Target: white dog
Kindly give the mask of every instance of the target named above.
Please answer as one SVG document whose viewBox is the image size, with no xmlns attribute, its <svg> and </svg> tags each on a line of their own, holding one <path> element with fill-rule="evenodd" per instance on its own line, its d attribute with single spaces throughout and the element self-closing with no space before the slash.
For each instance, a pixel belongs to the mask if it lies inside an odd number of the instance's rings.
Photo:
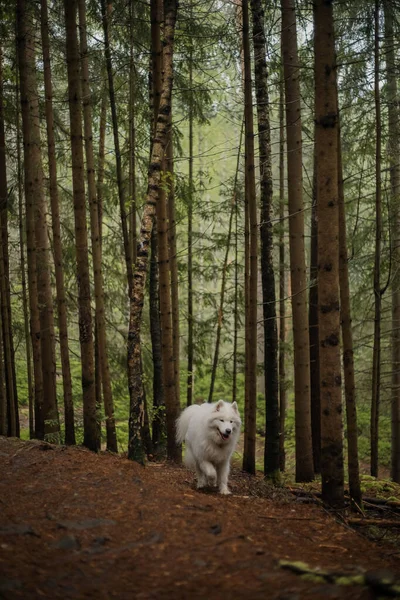
<svg viewBox="0 0 400 600">
<path fill-rule="evenodd" d="M 201 405 L 191 405 L 184 410 L 177 421 L 177 431 L 176 438 L 178 443 L 186 442 L 185 465 L 189 468 L 196 471 L 197 477 L 197 488 L 208 486 L 218 486 L 220 494 L 230 494 L 228 487 L 228 479 L 230 468 L 230 460 L 240 433 L 241 421 L 236 401 L 230 404 L 221 400 L 216 403 L 205 403 Z"/>
</svg>

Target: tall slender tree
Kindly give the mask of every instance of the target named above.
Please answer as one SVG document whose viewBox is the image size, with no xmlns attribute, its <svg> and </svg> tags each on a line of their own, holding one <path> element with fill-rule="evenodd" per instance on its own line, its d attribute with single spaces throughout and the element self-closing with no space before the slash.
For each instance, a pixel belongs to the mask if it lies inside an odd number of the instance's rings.
<svg viewBox="0 0 400 600">
<path fill-rule="evenodd" d="M 29 262 L 29 273 L 31 304 L 31 329 L 32 341 L 35 351 L 35 386 L 37 383 L 37 411 L 35 420 L 38 437 L 46 437 L 52 441 L 57 441 L 59 436 L 59 419 L 57 405 L 55 373 L 55 348 L 52 294 L 50 279 L 49 247 L 46 214 L 47 210 L 44 193 L 39 118 L 39 107 L 35 60 L 35 25 L 34 6 L 31 0 L 18 0 L 17 7 L 18 41 L 24 152 L 25 180 L 25 192 L 27 215 L 28 256 L 32 252 L 32 258 Z M 40 353 L 37 347 L 37 339 L 40 340 Z M 40 367 L 42 375 L 37 374 Z"/>
<path fill-rule="evenodd" d="M 164 74 L 155 134 L 150 161 L 148 179 L 148 191 L 142 216 L 141 225 L 140 243 L 138 249 L 131 301 L 128 340 L 128 381 L 130 396 L 129 440 L 128 457 L 142 463 L 144 459 L 144 450 L 140 435 L 140 428 L 144 418 L 144 398 L 141 366 L 140 327 L 151 232 L 152 232 L 156 204 L 158 200 L 160 185 L 162 184 L 161 173 L 167 139 L 168 119 L 171 109 L 171 99 L 173 80 L 173 59 L 174 39 L 177 10 L 177 0 L 165 0 L 164 5 L 163 69 Z M 181 455 L 181 448 L 175 445 L 174 424 L 170 418 L 167 431 L 169 458 L 179 462 Z M 172 409 L 170 415 L 174 413 Z"/>
<path fill-rule="evenodd" d="M 49 179 L 49 190 L 51 209 L 54 260 L 56 284 L 60 350 L 63 384 L 65 435 L 65 444 L 75 444 L 74 408 L 73 404 L 71 371 L 70 366 L 66 303 L 66 295 L 65 291 L 61 234 L 57 173 L 56 151 L 54 129 L 53 98 L 53 91 L 51 67 L 48 14 L 47 0 L 41 0 L 41 31 L 44 73 L 44 81 L 46 101 L 45 106 Z"/>
<path fill-rule="evenodd" d="M 8 435 L 15 436 L 19 433 L 17 390 L 14 384 L 13 366 L 14 354 L 12 333 L 11 310 L 8 245 L 9 241 L 8 228 L 8 198 L 5 135 L 3 89 L 3 80 L 2 49 L 0 45 L 0 226 L 1 230 L 0 245 L 0 295 L 2 330 L 4 365 L 4 375 L 6 398 L 7 429 Z"/>
<path fill-rule="evenodd" d="M 266 437 L 264 459 L 264 474 L 273 479 L 279 479 L 279 443 L 280 423 L 279 418 L 278 341 L 276 313 L 275 278 L 273 263 L 273 247 L 272 208 L 273 187 L 272 179 L 270 117 L 269 111 L 268 76 L 266 58 L 267 51 L 266 47 L 264 25 L 265 19 L 263 6 L 261 0 L 251 0 L 253 27 L 254 66 L 258 124 L 261 202 L 260 226 L 262 292 L 264 329 L 264 365 L 266 416 Z"/>
<path fill-rule="evenodd" d="M 122 166 L 122 161 L 119 138 L 117 107 L 116 101 L 110 41 L 110 24 L 112 0 L 101 0 L 101 4 L 102 20 L 104 36 L 104 47 L 108 78 L 108 87 L 112 120 L 115 154 L 117 183 L 121 222 L 124 253 L 127 275 L 129 294 L 132 289 L 133 267 L 130 258 L 130 248 L 128 222 Z"/>
<path fill-rule="evenodd" d="M 257 235 L 258 231 L 254 157 L 254 137 L 252 87 L 250 41 L 249 14 L 248 0 L 242 0 L 243 48 L 244 70 L 245 133 L 245 192 L 248 209 L 249 244 L 248 305 L 245 332 L 246 343 L 245 360 L 245 417 L 243 463 L 243 469 L 250 473 L 255 473 L 256 418 L 257 380 L 257 300 L 258 266 L 257 256 L 258 250 Z"/>
<path fill-rule="evenodd" d="M 94 281 L 95 305 L 99 355 L 106 423 L 107 451 L 117 452 L 118 448 L 116 432 L 110 370 L 107 349 L 107 342 L 104 297 L 104 288 L 102 268 L 97 196 L 95 176 L 95 165 L 93 145 L 91 97 L 89 82 L 89 73 L 86 22 L 86 9 L 84 0 L 78 0 L 80 35 L 80 43 L 82 78 L 83 110 L 87 176 L 90 213 L 90 224 Z"/>
<path fill-rule="evenodd" d="M 84 437 L 84 445 L 95 452 L 99 446 L 94 374 L 94 350 L 92 326 L 91 301 L 86 216 L 85 174 L 84 169 L 82 118 L 82 104 L 80 59 L 77 32 L 77 0 L 64 0 L 66 31 L 66 46 L 71 147 L 72 153 L 72 175 L 75 230 L 76 256 L 78 284 L 79 324 L 79 334 L 81 354 L 83 403 Z"/>
<path fill-rule="evenodd" d="M 341 142 L 340 121 L 337 130 L 338 140 L 337 144 L 338 170 L 338 201 L 339 223 L 339 274 L 340 296 L 340 313 L 343 349 L 343 365 L 347 431 L 348 461 L 348 474 L 350 495 L 354 502 L 360 505 L 362 501 L 360 482 L 358 454 L 358 437 L 354 362 L 353 339 L 350 298 L 346 222 Z"/>
<path fill-rule="evenodd" d="M 282 20 L 282 37 L 284 70 L 287 144 L 287 165 L 289 216 L 289 237 L 294 353 L 295 419 L 296 462 L 296 481 L 311 481 L 314 475 L 312 455 L 310 405 L 310 386 L 309 353 L 306 272 L 304 240 L 304 222 L 302 184 L 302 142 L 299 67 L 295 6 L 294 0 L 281 0 Z"/>
<path fill-rule="evenodd" d="M 391 402 L 392 439 L 391 446 L 391 476 L 395 482 L 400 483 L 400 166 L 399 162 L 400 150 L 400 102 L 396 74 L 395 38 L 394 33 L 394 7 L 392 1 L 384 0 L 383 4 L 384 12 L 386 71 L 388 111 L 388 146 L 390 173 L 391 248 L 392 272 L 391 292 L 392 298 L 392 379 Z"/>
<path fill-rule="evenodd" d="M 380 23 L 380 0 L 375 0 L 374 21 L 374 88 L 375 110 L 375 130 L 376 134 L 375 147 L 375 241 L 373 282 L 374 298 L 374 331 L 372 377 L 371 422 L 370 434 L 371 444 L 371 466 L 370 471 L 372 476 L 378 477 L 378 452 L 380 397 L 381 373 L 381 315 L 382 301 L 381 278 L 381 253 L 382 231 L 382 192 L 381 169 L 382 160 L 381 118 L 380 83 L 380 51 L 379 47 Z"/>
<path fill-rule="evenodd" d="M 342 432 L 341 366 L 340 361 L 340 302 L 339 279 L 339 232 L 337 135 L 338 123 L 336 92 L 336 62 L 332 4 L 321 0 L 316 0 L 314 6 L 315 42 L 315 111 L 317 167 L 318 245 L 318 283 L 320 363 L 321 413 L 321 461 L 322 495 L 324 501 L 331 505 L 341 507 L 344 502 L 344 486 Z"/>
<path fill-rule="evenodd" d="M 194 137 L 193 124 L 194 120 L 193 107 L 193 46 L 191 40 L 189 50 L 189 86 L 190 90 L 188 119 L 189 121 L 189 156 L 188 163 L 189 174 L 188 184 L 189 188 L 188 193 L 188 225 L 187 242 L 188 246 L 187 267 L 188 274 L 187 295 L 187 309 L 188 319 L 187 326 L 188 330 L 187 353 L 187 406 L 191 405 L 193 401 L 193 388 L 194 376 L 193 372 L 194 366 L 194 350 L 193 335 L 194 319 L 193 296 L 193 212 L 194 190 L 193 167 L 193 145 Z"/>
</svg>

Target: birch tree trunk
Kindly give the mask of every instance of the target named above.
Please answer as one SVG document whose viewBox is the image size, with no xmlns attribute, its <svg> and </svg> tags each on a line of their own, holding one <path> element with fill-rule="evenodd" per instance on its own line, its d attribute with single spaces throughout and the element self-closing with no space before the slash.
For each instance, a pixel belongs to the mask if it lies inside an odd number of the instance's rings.
<svg viewBox="0 0 400 600">
<path fill-rule="evenodd" d="M 166 0 L 164 4 L 164 17 L 165 25 L 163 43 L 163 69 L 164 75 L 159 109 L 148 174 L 148 191 L 142 217 L 140 240 L 138 250 L 131 298 L 128 340 L 128 380 L 130 396 L 129 439 L 128 458 L 144 463 L 144 451 L 142 441 L 140 437 L 140 429 L 144 421 L 144 396 L 141 366 L 140 330 L 150 242 L 156 207 L 159 197 L 162 167 L 167 139 L 168 118 L 171 110 L 171 99 L 173 80 L 173 52 L 177 5 L 176 0 Z M 168 444 L 169 456 L 172 460 L 179 461 L 181 454 L 181 448 L 177 446 L 173 449 L 171 444 L 175 444 L 174 424 L 170 418 L 168 433 L 170 437 Z"/>
<path fill-rule="evenodd" d="M 284 161 L 285 139 L 284 123 L 285 117 L 284 77 L 282 66 L 280 76 L 281 78 L 279 88 L 279 221 L 280 225 L 279 232 L 279 356 L 278 360 L 279 366 L 279 402 L 280 424 L 280 470 L 285 472 L 285 426 L 286 406 L 287 402 L 286 393 L 285 346 L 286 340 L 286 308 L 285 304 L 286 288 L 285 265 L 285 241 L 284 237 L 285 228 L 284 224 L 285 214 L 285 183 L 284 171 L 285 166 Z"/>
<path fill-rule="evenodd" d="M 309 339 L 308 334 L 307 285 L 304 240 L 304 221 L 302 187 L 302 145 L 299 64 L 297 41 L 295 7 L 294 0 L 281 0 L 282 18 L 282 37 L 285 85 L 287 140 L 288 195 L 289 211 L 289 238 L 292 304 L 294 352 L 295 405 L 296 476 L 296 481 L 311 481 L 314 476 L 312 452 L 310 403 Z"/>
</svg>

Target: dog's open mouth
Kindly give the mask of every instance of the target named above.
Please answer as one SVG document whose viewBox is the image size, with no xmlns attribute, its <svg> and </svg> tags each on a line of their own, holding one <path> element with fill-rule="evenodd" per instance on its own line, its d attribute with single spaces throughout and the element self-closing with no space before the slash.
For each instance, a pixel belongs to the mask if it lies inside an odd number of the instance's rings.
<svg viewBox="0 0 400 600">
<path fill-rule="evenodd" d="M 230 434 L 227 434 L 223 433 L 219 430 L 218 430 L 221 437 L 224 441 L 228 440 L 230 436 Z"/>
</svg>

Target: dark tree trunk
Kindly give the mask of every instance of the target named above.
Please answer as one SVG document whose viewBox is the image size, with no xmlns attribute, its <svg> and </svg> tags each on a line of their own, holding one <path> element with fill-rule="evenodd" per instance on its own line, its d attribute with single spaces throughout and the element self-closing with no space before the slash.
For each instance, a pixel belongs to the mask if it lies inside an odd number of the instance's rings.
<svg viewBox="0 0 400 600">
<path fill-rule="evenodd" d="M 128 220 L 125 205 L 125 198 L 121 154 L 119 141 L 118 122 L 112 65 L 109 29 L 109 21 L 111 12 L 110 5 L 112 4 L 111 0 L 101 0 L 101 7 L 104 38 L 104 45 L 106 62 L 108 77 L 108 86 L 112 119 L 116 167 L 117 182 L 123 240 L 124 255 L 126 265 L 129 294 L 131 293 L 133 277 L 133 266 L 130 259 L 130 248 L 128 226 Z"/>
<path fill-rule="evenodd" d="M 244 80 L 245 115 L 245 191 L 248 208 L 249 238 L 248 310 L 245 336 L 246 340 L 245 375 L 245 415 L 243 465 L 243 469 L 250 473 L 255 474 L 256 415 L 257 385 L 257 285 L 258 281 L 257 240 L 258 227 L 257 222 L 257 207 L 255 181 L 253 112 L 250 43 L 248 0 L 242 0 L 243 38 Z"/>
<path fill-rule="evenodd" d="M 77 264 L 80 344 L 81 351 L 84 431 L 84 445 L 95 452 L 99 446 L 94 374 L 94 349 L 92 327 L 91 300 L 88 253 L 88 241 L 87 236 L 85 182 L 83 150 L 81 79 L 80 59 L 77 32 L 77 0 L 64 0 L 66 31 L 66 45 L 71 146 L 72 154 L 72 175 L 75 229 L 76 257 Z"/>
<path fill-rule="evenodd" d="M 118 452 L 110 371 L 108 357 L 104 297 L 104 288 L 102 268 L 97 196 L 95 176 L 95 166 L 93 146 L 91 96 L 89 81 L 89 75 L 88 54 L 86 34 L 86 12 L 84 0 L 78 0 L 79 14 L 82 81 L 84 127 L 88 189 L 90 214 L 92 257 L 93 263 L 96 322 L 99 357 L 106 423 L 107 451 Z"/>
<path fill-rule="evenodd" d="M 297 42 L 295 6 L 294 0 L 281 0 L 282 18 L 282 37 L 286 106 L 288 185 L 290 261 L 293 327 L 295 396 L 296 477 L 296 481 L 311 481 L 314 476 L 312 453 L 310 387 L 308 321 L 307 298 L 307 283 L 304 242 L 304 222 L 302 184 L 302 146 L 299 62 Z"/>
<path fill-rule="evenodd" d="M 339 241 L 337 134 L 338 124 L 336 93 L 336 65 L 333 20 L 333 7 L 324 0 L 316 0 L 314 5 L 315 41 L 315 111 L 317 168 L 318 244 L 318 278 L 320 366 L 321 412 L 321 462 L 322 496 L 324 502 L 337 507 L 342 507 L 344 503 L 341 376 L 340 341 Z"/>
<path fill-rule="evenodd" d="M 374 297 L 374 331 L 372 377 L 371 422 L 370 432 L 371 446 L 371 461 L 370 472 L 372 476 L 378 477 L 379 449 L 378 450 L 379 430 L 381 363 L 381 316 L 382 294 L 380 282 L 381 274 L 381 245 L 382 235 L 381 166 L 381 108 L 379 82 L 380 76 L 379 70 L 380 66 L 379 47 L 379 0 L 375 0 L 375 11 L 374 15 L 375 25 L 374 64 L 375 131 L 376 131 L 375 162 L 376 175 L 375 180 L 375 242 L 373 283 Z"/>
<path fill-rule="evenodd" d="M 70 367 L 65 288 L 64 281 L 61 235 L 57 175 L 57 168 L 55 148 L 52 81 L 48 24 L 48 11 L 47 0 L 41 0 L 41 30 L 43 57 L 45 94 L 46 98 L 45 107 L 49 173 L 49 187 L 52 221 L 53 243 L 54 261 L 57 297 L 57 302 L 61 360 L 63 383 L 65 434 L 65 444 L 70 445 L 75 444 L 74 411 L 72 393 L 72 383 Z"/>
<path fill-rule="evenodd" d="M 251 0 L 253 24 L 254 66 L 258 124 L 261 201 L 260 225 L 262 290 L 264 329 L 264 364 L 266 415 L 266 435 L 264 459 L 264 472 L 266 476 L 275 479 L 279 479 L 279 442 L 280 434 L 279 407 L 278 358 L 278 340 L 276 318 L 275 278 L 273 264 L 273 247 L 272 208 L 273 187 L 272 182 L 271 147 L 268 84 L 264 22 L 264 12 L 261 0 Z"/>
<path fill-rule="evenodd" d="M 316 149 L 314 145 L 313 200 L 311 214 L 311 237 L 310 260 L 310 278 L 309 301 L 309 332 L 310 356 L 311 409 L 312 441 L 314 472 L 320 474 L 321 448 L 321 416 L 320 393 L 319 354 L 318 311 L 318 234 L 317 207 L 317 164 Z"/>
<path fill-rule="evenodd" d="M 391 285 L 392 301 L 392 379 L 391 402 L 392 431 L 391 450 L 391 477 L 395 482 L 400 483 L 400 166 L 399 162 L 400 148 L 400 100 L 397 85 L 396 69 L 395 42 L 393 29 L 394 7 L 390 0 L 385 0 L 383 4 L 385 17 L 386 69 L 388 108 L 388 132 L 389 138 L 388 142 L 390 173 L 390 207 L 391 241 L 392 279 Z"/>
</svg>

